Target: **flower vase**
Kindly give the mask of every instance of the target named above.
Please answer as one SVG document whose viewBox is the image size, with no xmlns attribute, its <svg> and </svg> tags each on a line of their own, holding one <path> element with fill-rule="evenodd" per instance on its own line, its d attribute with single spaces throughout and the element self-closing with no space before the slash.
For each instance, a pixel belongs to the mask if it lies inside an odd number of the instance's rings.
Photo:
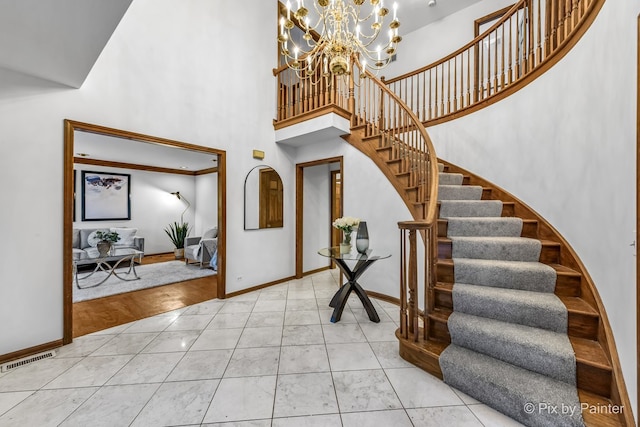
<svg viewBox="0 0 640 427">
<path fill-rule="evenodd" d="M 340 244 L 340 253 L 342 254 L 351 252 L 351 231 L 344 231 L 343 235 L 344 235 L 343 241 Z"/>
<path fill-rule="evenodd" d="M 358 227 L 356 237 L 356 248 L 358 252 L 362 254 L 366 254 L 369 247 L 369 238 L 367 226 L 365 221 L 361 221 Z"/>
<path fill-rule="evenodd" d="M 103 240 L 104 241 L 99 241 L 96 246 L 97 249 L 99 253 L 99 257 L 102 258 L 107 257 L 111 248 L 111 244 L 109 241 Z"/>
</svg>

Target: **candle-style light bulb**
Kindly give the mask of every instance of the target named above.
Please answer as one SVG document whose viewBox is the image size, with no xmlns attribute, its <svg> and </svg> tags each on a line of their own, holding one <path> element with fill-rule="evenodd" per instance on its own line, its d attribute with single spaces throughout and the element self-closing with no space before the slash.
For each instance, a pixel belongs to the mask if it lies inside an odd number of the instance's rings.
<svg viewBox="0 0 640 427">
<path fill-rule="evenodd" d="M 284 35 L 285 18 L 281 16 L 280 23 L 281 34 Z"/>
<path fill-rule="evenodd" d="M 366 71 L 366 60 L 363 60 L 362 65 L 362 74 L 365 75 Z"/>
<path fill-rule="evenodd" d="M 329 73 L 328 72 L 328 61 L 327 57 L 324 57 L 323 60 L 323 69 L 325 74 Z"/>
<path fill-rule="evenodd" d="M 394 2 L 393 8 L 394 12 L 394 15 L 393 20 L 397 20 L 397 10 L 398 6 L 397 2 Z"/>
<path fill-rule="evenodd" d="M 309 56 L 307 57 L 308 67 L 308 71 L 311 72 L 312 70 L 312 65 L 311 67 L 312 60 L 311 56 Z"/>
<path fill-rule="evenodd" d="M 291 5 L 289 1 L 288 0 L 286 5 L 287 11 L 287 19 L 290 20 L 290 15 Z"/>
<path fill-rule="evenodd" d="M 375 23 L 378 23 L 378 18 L 379 8 L 377 5 L 374 10 L 375 19 Z"/>
<path fill-rule="evenodd" d="M 381 47 L 379 44 L 377 47 L 377 58 L 379 62 L 381 59 Z"/>
<path fill-rule="evenodd" d="M 296 46 L 294 49 L 295 60 L 297 61 L 298 59 L 299 48 Z"/>
</svg>

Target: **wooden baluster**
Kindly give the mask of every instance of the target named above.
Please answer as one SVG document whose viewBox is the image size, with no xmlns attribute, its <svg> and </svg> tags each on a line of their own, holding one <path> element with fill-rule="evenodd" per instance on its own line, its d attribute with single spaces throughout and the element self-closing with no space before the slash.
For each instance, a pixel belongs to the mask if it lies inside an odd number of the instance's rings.
<svg viewBox="0 0 640 427">
<path fill-rule="evenodd" d="M 418 333 L 419 329 L 416 303 L 417 291 L 417 252 L 416 229 L 409 229 L 409 240 L 408 287 L 409 292 L 408 311 L 410 324 L 409 325 L 409 333 L 412 334 L 414 341 L 418 341 Z"/>
<path fill-rule="evenodd" d="M 444 64 L 440 64 L 441 72 L 441 93 L 440 112 L 439 116 L 444 115 L 445 110 L 444 107 L 444 79 L 445 81 L 444 72 Z"/>
<path fill-rule="evenodd" d="M 424 72 L 421 72 L 422 80 L 422 111 L 420 116 L 419 116 L 421 121 L 425 121 L 427 119 L 426 104 L 426 72 L 422 71 Z"/>
<path fill-rule="evenodd" d="M 406 262 L 406 233 L 404 229 L 400 229 L 400 234 L 400 308 L 400 334 L 404 339 L 408 339 L 407 320 L 407 294 L 406 271 L 407 267 Z"/>
<path fill-rule="evenodd" d="M 505 25 L 504 22 L 501 26 L 501 56 L 500 79 L 500 88 L 504 90 L 505 84 L 505 29 Z"/>
<path fill-rule="evenodd" d="M 458 99 L 457 94 L 457 89 L 458 91 L 457 84 L 457 56 L 455 56 L 454 59 L 454 73 L 453 92 L 454 96 L 453 101 L 453 110 L 454 112 L 458 110 L 457 99 Z"/>
<path fill-rule="evenodd" d="M 557 43 L 556 48 L 560 45 L 564 38 L 564 24 L 565 4 L 565 0 L 557 0 L 558 4 L 558 20 L 557 39 Z"/>
<path fill-rule="evenodd" d="M 446 107 L 447 114 L 451 112 L 451 81 L 450 83 L 451 77 L 451 60 L 447 61 L 447 71 L 448 69 L 447 77 L 447 100 Z M 443 65 L 443 70 L 444 68 L 444 63 Z"/>
<path fill-rule="evenodd" d="M 542 36 L 541 7 L 540 0 L 537 0 L 537 49 L 536 62 L 536 66 L 540 64 L 543 59 L 542 40 Z"/>
<path fill-rule="evenodd" d="M 432 70 L 430 67 L 429 72 L 429 90 L 428 115 L 428 119 L 434 118 L 433 117 L 433 106 L 432 89 L 433 83 L 432 74 Z"/>
<path fill-rule="evenodd" d="M 428 281 L 425 291 L 425 305 L 424 334 L 425 340 L 428 336 L 428 332 L 430 329 L 430 325 L 429 314 L 434 312 L 435 304 L 435 286 L 437 282 L 437 274 L 436 270 L 437 262 L 437 225 L 432 224 L 427 231 L 426 235 L 428 242 L 427 246 L 429 247 L 425 263 L 429 269 L 425 273 L 425 281 Z"/>
<path fill-rule="evenodd" d="M 520 13 L 520 9 L 516 14 L 516 24 L 515 47 L 515 74 L 514 81 L 516 81 L 521 77 L 522 73 L 522 51 L 520 43 L 521 30 L 520 25 L 520 19 L 519 17 Z"/>
<path fill-rule="evenodd" d="M 535 1 L 529 0 L 525 3 L 528 5 L 527 23 L 528 29 L 528 38 L 527 42 L 528 48 L 528 66 L 530 71 L 534 68 L 535 64 L 535 50 L 534 29 L 535 31 L 534 24 L 535 22 L 533 12 L 534 14 L 533 6 Z"/>
<path fill-rule="evenodd" d="M 416 111 L 418 110 L 416 105 L 414 105 L 414 84 L 415 76 L 412 76 L 411 79 L 410 91 L 409 102 L 410 107 L 412 111 Z"/>
<path fill-rule="evenodd" d="M 510 85 L 513 81 L 513 21 L 510 17 L 509 20 L 509 83 Z"/>
<path fill-rule="evenodd" d="M 479 70 L 478 79 L 479 77 L 478 84 L 478 101 L 484 99 L 484 67 L 485 69 L 484 62 L 484 39 L 479 41 L 480 46 L 479 51 Z"/>
<path fill-rule="evenodd" d="M 467 93 L 466 106 L 469 106 L 471 103 L 471 67 L 470 69 L 471 63 L 470 57 L 471 55 L 471 49 L 467 49 L 467 86 L 466 91 Z"/>
<path fill-rule="evenodd" d="M 498 81 L 498 29 L 496 29 L 495 32 L 494 55 L 494 67 L 492 75 L 493 79 L 493 89 L 492 94 L 494 94 L 499 90 Z"/>
</svg>

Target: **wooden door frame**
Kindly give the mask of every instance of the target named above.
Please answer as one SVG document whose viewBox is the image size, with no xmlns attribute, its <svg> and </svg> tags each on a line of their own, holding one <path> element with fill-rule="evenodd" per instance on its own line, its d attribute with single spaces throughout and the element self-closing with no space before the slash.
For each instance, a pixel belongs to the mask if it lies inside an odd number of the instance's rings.
<svg viewBox="0 0 640 427">
<path fill-rule="evenodd" d="M 218 298 L 225 298 L 226 292 L 226 151 L 127 131 L 64 119 L 63 206 L 63 344 L 71 344 L 73 337 L 73 307 L 72 294 L 73 290 L 72 261 L 72 242 L 74 195 L 74 134 L 75 130 L 139 141 L 147 143 L 164 145 L 218 155 L 217 169 L 218 179 L 218 255 L 217 292 Z"/>
<path fill-rule="evenodd" d="M 303 271 L 303 200 L 304 190 L 303 186 L 304 168 L 326 164 L 335 163 L 339 163 L 340 167 L 342 186 L 344 190 L 344 161 L 343 156 L 338 156 L 314 161 L 296 164 L 296 244 L 295 248 L 296 258 L 296 269 L 295 278 L 302 278 L 304 274 Z M 340 210 L 343 211 L 344 192 L 342 190 L 340 200 Z"/>
<path fill-rule="evenodd" d="M 636 71 L 637 75 L 636 88 L 636 230 L 635 239 L 636 265 L 636 367 L 637 371 L 636 386 L 636 399 L 640 389 L 640 313 L 640 261 L 638 257 L 638 238 L 640 230 L 640 194 L 639 190 L 640 186 L 640 15 L 638 15 L 637 22 L 637 44 L 636 48 L 637 56 L 637 67 Z M 640 402 L 637 402 L 636 417 L 640 420 Z"/>
</svg>

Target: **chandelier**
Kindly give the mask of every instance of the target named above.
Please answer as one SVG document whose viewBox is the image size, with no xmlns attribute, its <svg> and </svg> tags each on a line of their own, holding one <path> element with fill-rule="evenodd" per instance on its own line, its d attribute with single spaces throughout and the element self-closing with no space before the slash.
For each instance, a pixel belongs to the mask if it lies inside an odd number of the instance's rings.
<svg viewBox="0 0 640 427">
<path fill-rule="evenodd" d="M 361 73 L 364 77 L 367 66 L 376 71 L 388 65 L 396 51 L 396 46 L 403 38 L 397 34 L 400 23 L 397 17 L 397 3 L 393 4 L 392 18 L 387 27 L 384 20 L 389 21 L 390 10 L 384 6 L 384 0 L 369 0 L 370 5 L 364 5 L 365 0 L 306 0 L 312 2 L 315 12 L 307 10 L 303 0 L 297 0 L 297 9 L 293 11 L 289 0 L 286 6 L 286 16 L 282 16 L 279 23 L 279 32 L 278 39 L 283 57 L 288 67 L 295 71 L 299 78 L 328 77 L 332 74 L 339 76 L 351 73 L 350 60 L 355 54 L 362 64 Z M 388 36 L 384 42 L 376 41 L 386 27 Z"/>
</svg>

